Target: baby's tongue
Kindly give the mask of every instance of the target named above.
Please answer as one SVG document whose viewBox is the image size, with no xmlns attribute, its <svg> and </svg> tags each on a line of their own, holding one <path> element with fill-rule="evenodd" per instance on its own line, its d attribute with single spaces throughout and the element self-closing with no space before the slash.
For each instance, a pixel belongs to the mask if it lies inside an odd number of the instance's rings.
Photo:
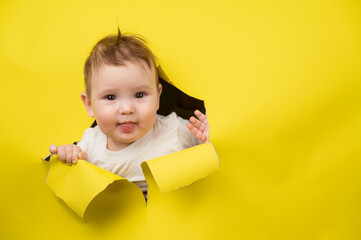
<svg viewBox="0 0 361 240">
<path fill-rule="evenodd" d="M 125 131 L 129 131 L 133 129 L 135 127 L 135 123 L 122 123 L 121 125 L 120 123 L 120 128 Z"/>
</svg>

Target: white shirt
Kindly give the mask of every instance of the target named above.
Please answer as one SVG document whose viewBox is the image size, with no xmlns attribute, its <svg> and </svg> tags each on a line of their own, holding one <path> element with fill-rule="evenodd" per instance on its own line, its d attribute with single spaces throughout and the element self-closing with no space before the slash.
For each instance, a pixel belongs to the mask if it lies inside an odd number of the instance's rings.
<svg viewBox="0 0 361 240">
<path fill-rule="evenodd" d="M 178 117 L 174 112 L 165 117 L 158 114 L 154 126 L 146 135 L 137 140 L 127 147 L 118 151 L 111 151 L 106 148 L 107 144 L 107 136 L 101 132 L 98 126 L 85 130 L 83 137 L 77 145 L 82 149 L 82 151 L 87 153 L 87 161 L 106 170 L 116 174 L 138 185 L 143 191 L 147 191 L 147 184 L 140 165 L 144 161 L 182 150 L 202 143 L 189 130 L 186 126 L 188 121 Z"/>
</svg>

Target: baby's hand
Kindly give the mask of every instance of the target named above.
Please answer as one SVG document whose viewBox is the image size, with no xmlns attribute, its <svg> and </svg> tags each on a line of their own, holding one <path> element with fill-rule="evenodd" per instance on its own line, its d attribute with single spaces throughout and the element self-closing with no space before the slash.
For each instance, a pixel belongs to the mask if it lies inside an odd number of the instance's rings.
<svg viewBox="0 0 361 240">
<path fill-rule="evenodd" d="M 87 156 L 87 155 L 84 151 L 83 153 L 81 149 L 79 146 L 71 144 L 58 146 L 58 147 L 53 144 L 49 147 L 50 154 L 57 154 L 59 157 L 60 161 L 69 165 L 75 164 L 76 163 L 78 159 L 82 159 L 86 160 Z"/>
<path fill-rule="evenodd" d="M 198 119 L 192 116 L 190 119 L 190 123 L 187 124 L 188 129 L 201 141 L 204 143 L 208 142 L 208 133 L 209 129 L 207 117 L 202 113 L 198 110 L 196 110 L 195 113 Z"/>
</svg>

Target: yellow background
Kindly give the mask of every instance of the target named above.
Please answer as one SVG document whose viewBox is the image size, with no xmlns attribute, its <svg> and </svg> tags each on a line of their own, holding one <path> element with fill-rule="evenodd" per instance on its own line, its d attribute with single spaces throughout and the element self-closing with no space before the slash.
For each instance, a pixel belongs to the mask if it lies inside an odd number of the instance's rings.
<svg viewBox="0 0 361 240">
<path fill-rule="evenodd" d="M 361 239 L 361 90 L 361 1 L 307 1 L 229 1 L 107 1 L 13 1 L 8 0 L 0 2 L 0 106 L 1 112 L 0 239 L 136 239 Z M 110 33 L 115 33 L 118 23 L 122 30 L 143 35 L 149 40 L 151 49 L 155 52 L 168 76 L 176 86 L 191 95 L 205 100 L 211 129 L 211 140 L 217 151 L 220 161 L 220 171 L 192 185 L 175 192 L 154 195 L 146 208 L 126 201 L 119 214 L 111 220 L 84 223 L 56 197 L 45 184 L 47 165 L 40 160 L 50 144 L 66 144 L 80 139 L 84 130 L 91 122 L 80 100 L 80 93 L 83 89 L 82 64 L 96 41 Z"/>
</svg>

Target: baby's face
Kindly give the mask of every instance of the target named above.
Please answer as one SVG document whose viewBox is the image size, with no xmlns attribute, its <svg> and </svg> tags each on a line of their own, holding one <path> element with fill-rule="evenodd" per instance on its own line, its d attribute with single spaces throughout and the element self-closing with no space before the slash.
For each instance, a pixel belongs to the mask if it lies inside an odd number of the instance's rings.
<svg viewBox="0 0 361 240">
<path fill-rule="evenodd" d="M 87 108 L 89 115 L 95 118 L 100 129 L 107 136 L 108 140 L 107 148 L 112 151 L 120 150 L 147 134 L 154 124 L 156 117 L 156 113 L 159 107 L 159 99 L 161 92 L 161 85 L 156 83 L 154 71 L 145 64 L 127 62 L 125 66 L 117 66 L 105 65 L 91 78 L 91 94 Z"/>
</svg>

